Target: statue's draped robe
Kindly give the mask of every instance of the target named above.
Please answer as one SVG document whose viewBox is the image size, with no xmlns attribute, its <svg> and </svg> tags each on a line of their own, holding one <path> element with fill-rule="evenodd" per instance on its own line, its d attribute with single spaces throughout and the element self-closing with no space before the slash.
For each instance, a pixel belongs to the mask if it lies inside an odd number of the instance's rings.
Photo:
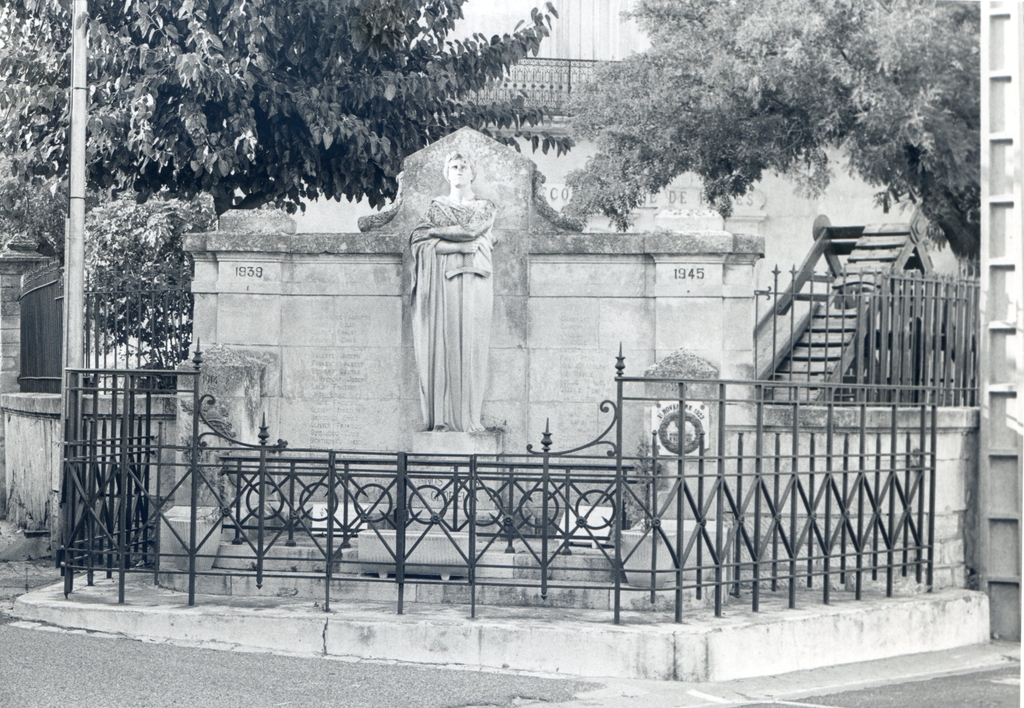
<svg viewBox="0 0 1024 708">
<path fill-rule="evenodd" d="M 422 410 L 427 430 L 470 432 L 483 430 L 481 414 L 488 378 L 488 354 L 493 303 L 492 250 L 495 241 L 491 228 L 496 208 L 489 200 L 477 199 L 461 203 L 444 196 L 433 200 L 423 220 L 413 231 L 411 238 L 413 262 L 412 298 L 412 324 Z M 484 274 L 465 273 L 448 278 L 445 274 L 464 266 L 464 254 L 439 255 L 436 247 L 445 240 L 429 234 L 428 228 L 458 226 L 471 233 L 480 233 L 475 240 L 478 246 L 471 265 Z"/>
</svg>

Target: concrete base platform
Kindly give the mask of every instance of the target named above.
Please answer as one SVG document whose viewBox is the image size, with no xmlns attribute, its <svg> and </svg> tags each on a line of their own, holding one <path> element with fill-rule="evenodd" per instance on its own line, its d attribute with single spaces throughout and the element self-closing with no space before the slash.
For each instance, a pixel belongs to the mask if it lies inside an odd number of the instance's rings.
<svg viewBox="0 0 1024 708">
<path fill-rule="evenodd" d="M 807 603 L 804 609 L 787 610 L 780 604 L 763 604 L 761 613 L 732 609 L 720 619 L 705 611 L 688 615 L 682 624 L 666 623 L 648 613 L 624 613 L 622 625 L 613 625 L 609 614 L 583 610 L 494 607 L 482 608 L 476 619 L 470 619 L 465 607 L 416 604 L 400 617 L 391 605 L 368 603 L 334 603 L 327 614 L 312 603 L 283 599 L 198 596 L 195 607 L 188 607 L 184 595 L 155 586 L 146 578 L 137 575 L 128 582 L 125 605 L 118 605 L 115 581 L 103 579 L 64 598 L 61 584 L 37 590 L 17 598 L 14 616 L 65 627 L 100 631 L 149 640 L 197 643 L 215 647 L 508 670 L 577 676 L 720 682 L 987 643 L 989 616 L 988 599 L 983 593 L 954 589 L 908 597 L 843 600 L 828 606 Z"/>
</svg>

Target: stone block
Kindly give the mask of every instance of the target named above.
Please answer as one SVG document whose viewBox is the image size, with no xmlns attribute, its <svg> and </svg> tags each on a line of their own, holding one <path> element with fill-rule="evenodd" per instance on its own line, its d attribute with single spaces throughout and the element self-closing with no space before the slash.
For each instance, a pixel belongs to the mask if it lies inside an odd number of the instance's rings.
<svg viewBox="0 0 1024 708">
<path fill-rule="evenodd" d="M 531 350 L 546 349 L 587 349 L 596 348 L 599 344 L 597 323 L 599 316 L 599 301 L 589 298 L 531 298 L 529 304 L 529 335 L 528 340 Z"/>
<path fill-rule="evenodd" d="M 218 319 L 218 295 L 214 294 L 194 292 L 193 321 L 193 335 L 195 340 L 201 344 L 211 344 L 218 341 L 217 323 Z"/>
<path fill-rule="evenodd" d="M 738 288 L 741 292 L 743 288 L 749 291 L 748 297 L 752 297 L 752 293 L 754 286 L 754 270 L 753 263 L 744 262 L 736 263 L 727 261 L 724 265 L 723 276 L 723 283 L 727 289 Z"/>
<path fill-rule="evenodd" d="M 674 657 L 665 651 L 667 645 L 672 643 L 670 632 L 665 630 L 643 632 L 626 632 L 618 634 L 615 642 L 598 641 L 594 630 L 582 625 L 571 627 L 553 626 L 549 623 L 537 622 L 524 626 L 513 643 L 508 640 L 502 628 L 484 624 L 479 627 L 479 663 L 484 666 L 521 666 L 524 670 L 558 674 L 573 673 L 591 676 L 629 675 L 634 677 L 651 679 L 672 677 Z M 578 657 L 586 657 L 585 662 L 580 662 Z"/>
<path fill-rule="evenodd" d="M 327 347 L 335 345 L 331 314 L 335 298 L 327 295 L 315 296 L 289 297 L 282 298 L 281 308 L 282 312 L 281 323 L 281 344 L 296 347 L 318 346 Z M 366 312 L 364 326 L 368 326 L 370 314 Z"/>
<path fill-rule="evenodd" d="M 218 296 L 217 343 L 222 344 L 253 345 L 276 345 L 281 343 L 281 297 L 270 295 L 224 293 Z"/>
<path fill-rule="evenodd" d="M 484 455 L 491 456 L 503 453 L 502 434 L 500 430 L 487 430 L 477 433 L 420 431 L 412 434 L 410 452 L 419 455 Z"/>
<path fill-rule="evenodd" d="M 402 377 L 400 393 L 400 397 L 405 401 L 415 402 L 417 411 L 419 410 L 420 400 L 420 384 L 415 359 L 415 350 L 410 346 L 403 346 L 401 351 L 402 363 Z"/>
<path fill-rule="evenodd" d="M 522 349 L 492 349 L 490 353 L 489 382 L 486 400 L 523 401 L 528 399 L 529 392 L 528 369 L 528 353 Z"/>
<path fill-rule="evenodd" d="M 614 361 L 603 351 L 586 349 L 534 349 L 529 363 L 530 389 L 530 401 L 554 401 L 572 403 L 596 403 L 614 395 Z"/>
<path fill-rule="evenodd" d="M 723 263 L 719 260 L 701 260 L 685 258 L 662 258 L 657 259 L 655 270 L 655 296 L 659 298 L 666 297 L 679 298 L 708 298 L 723 297 Z"/>
<path fill-rule="evenodd" d="M 194 259 L 194 271 L 192 283 L 193 292 L 205 291 L 206 289 L 214 287 L 217 280 L 218 268 L 218 262 L 212 258 L 199 256 Z"/>
<path fill-rule="evenodd" d="M 935 562 L 944 566 L 956 566 L 963 565 L 965 560 L 965 552 L 964 541 L 962 538 L 939 541 L 935 543 Z"/>
<path fill-rule="evenodd" d="M 742 676 L 768 676 L 797 667 L 805 669 L 884 658 L 922 651 L 922 646 L 934 651 L 988 641 L 988 600 L 981 595 L 947 591 L 945 595 L 930 595 L 928 603 L 912 599 L 856 603 L 811 613 L 791 612 L 779 615 L 780 621 L 772 623 L 752 622 L 707 635 L 707 665 L 710 669 L 704 680 L 725 681 Z M 890 627 L 900 627 L 899 633 L 890 632 Z"/>
<path fill-rule="evenodd" d="M 284 396 L 314 400 L 390 400 L 400 398 L 400 382 L 401 350 L 394 347 L 350 347 L 282 347 L 282 392 Z"/>
<path fill-rule="evenodd" d="M 724 326 L 721 298 L 659 298 L 656 303 L 656 339 L 655 346 L 658 351 L 668 353 L 684 347 L 695 352 L 708 350 L 720 352 Z M 719 358 L 716 354 L 715 358 L 705 357 L 714 363 Z"/>
<path fill-rule="evenodd" d="M 401 346 L 401 300 L 397 297 L 375 297 L 305 296 L 289 296 L 282 298 L 281 344 L 287 346 L 396 348 Z"/>
<path fill-rule="evenodd" d="M 647 264 L 641 255 L 594 256 L 566 254 L 557 256 L 535 256 L 530 263 L 530 296 L 535 297 L 582 297 L 627 298 L 645 297 Z"/>
<path fill-rule="evenodd" d="M 754 335 L 755 321 L 754 304 L 751 299 L 724 299 L 722 306 L 722 312 L 726 326 L 723 331 L 723 337 L 722 346 L 724 350 L 752 350 L 754 346 Z"/>
<path fill-rule="evenodd" d="M 0 392 L 16 392 L 20 391 L 20 385 L 18 382 L 18 373 L 10 371 L 2 371 L 0 374 Z"/>
<path fill-rule="evenodd" d="M 952 464 L 941 462 L 937 463 L 935 482 L 935 506 L 937 513 L 950 513 L 964 510 L 967 504 L 966 471 L 966 466 L 974 463 L 965 461 L 961 464 L 957 463 Z"/>
<path fill-rule="evenodd" d="M 655 343 L 654 301 L 650 299 L 632 298 L 601 298 L 599 302 L 599 315 L 597 323 L 599 348 L 608 351 L 616 351 L 620 342 L 627 349 L 642 349 L 653 350 Z"/>
<path fill-rule="evenodd" d="M 611 421 L 611 414 L 602 414 L 599 409 L 598 402 L 579 404 L 553 401 L 532 403 L 529 408 L 527 437 L 529 443 L 533 444 L 535 450 L 539 450 L 541 437 L 546 425 L 550 426 L 553 451 L 570 449 L 589 442 L 596 438 L 607 426 Z"/>
<path fill-rule="evenodd" d="M 482 415 L 482 424 L 489 429 L 499 430 L 502 434 L 503 448 L 504 452 L 511 454 L 519 454 L 525 450 L 525 446 L 529 441 L 526 436 L 527 418 L 527 412 L 524 399 L 508 400 L 500 400 L 488 399 L 484 404 Z"/>
<path fill-rule="evenodd" d="M 936 540 L 948 540 L 962 537 L 963 528 L 962 520 L 963 516 L 962 512 L 952 513 L 941 513 L 937 510 L 934 527 Z"/>
<path fill-rule="evenodd" d="M 938 431 L 936 446 L 936 455 L 938 460 L 957 460 L 964 459 L 967 455 L 971 431 L 956 429 L 955 428 Z"/>
<path fill-rule="evenodd" d="M 20 373 L 22 370 L 22 359 L 18 356 L 12 356 L 8 357 L 0 357 L 0 371 L 12 371 Z"/>
<path fill-rule="evenodd" d="M 721 363 L 722 373 L 722 378 L 738 380 L 756 380 L 756 374 L 754 368 L 754 354 L 752 350 L 727 350 L 722 353 L 722 359 Z"/>
<path fill-rule="evenodd" d="M 287 293 L 313 295 L 396 296 L 402 295 L 402 259 L 396 255 L 368 255 L 325 256 L 295 255 L 285 263 L 283 277 L 288 284 Z"/>
<path fill-rule="evenodd" d="M 278 254 L 223 254 L 218 260 L 218 275 L 215 287 L 218 293 L 246 293 L 279 294 L 283 292 L 282 273 L 282 256 Z"/>
<path fill-rule="evenodd" d="M 494 289 L 495 297 L 511 296 L 526 297 L 529 292 L 529 271 L 524 242 L 522 233 L 501 228 L 497 219 L 494 234 L 498 239 L 492 254 Z"/>
<path fill-rule="evenodd" d="M 52 394 L 5 394 L 3 411 L 5 435 L 3 453 L 5 460 L 4 486 L 6 501 L 6 518 L 17 526 L 31 530 L 47 530 L 56 538 L 58 519 L 59 489 L 60 460 L 62 439 L 59 416 L 51 413 L 55 406 L 59 412 L 59 396 Z"/>
<path fill-rule="evenodd" d="M 351 400 L 322 398 L 316 399 L 296 398 L 285 396 L 280 399 L 280 423 L 274 436 L 287 439 L 291 448 L 300 448 L 397 451 L 400 447 L 406 429 L 402 426 L 401 404 L 398 400 L 364 399 Z"/>
<path fill-rule="evenodd" d="M 528 298 L 520 296 L 506 295 L 495 298 L 492 318 L 490 346 L 492 350 L 504 348 L 524 348 L 527 342 L 529 321 L 528 310 Z"/>
</svg>

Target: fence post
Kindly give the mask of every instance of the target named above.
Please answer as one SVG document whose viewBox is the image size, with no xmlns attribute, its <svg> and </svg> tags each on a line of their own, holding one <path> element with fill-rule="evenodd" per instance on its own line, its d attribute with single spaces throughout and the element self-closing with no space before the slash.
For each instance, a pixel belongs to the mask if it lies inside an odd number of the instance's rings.
<svg viewBox="0 0 1024 708">
<path fill-rule="evenodd" d="M 397 613 L 402 616 L 404 609 L 405 559 L 406 550 L 405 535 L 407 524 L 406 514 L 407 508 L 407 453 L 400 451 L 397 455 L 396 502 L 394 521 L 396 531 L 395 568 L 396 582 L 398 586 Z"/>
<path fill-rule="evenodd" d="M 199 389 L 200 385 L 200 372 L 202 361 L 202 354 L 197 342 L 196 352 L 193 361 L 197 375 L 193 377 L 192 406 L 192 429 L 191 442 L 189 447 L 190 457 L 189 469 L 190 479 L 190 508 L 188 606 L 195 606 L 195 553 L 198 493 L 198 467 L 199 423 L 201 402 Z"/>
</svg>

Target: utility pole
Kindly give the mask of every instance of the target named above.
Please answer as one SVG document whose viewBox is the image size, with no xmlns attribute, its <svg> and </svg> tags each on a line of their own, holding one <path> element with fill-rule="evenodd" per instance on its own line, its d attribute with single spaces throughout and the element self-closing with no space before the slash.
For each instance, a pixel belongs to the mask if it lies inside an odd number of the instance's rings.
<svg viewBox="0 0 1024 708">
<path fill-rule="evenodd" d="M 85 202 L 86 127 L 88 118 L 87 67 L 88 43 L 87 33 L 88 17 L 88 0 L 74 0 L 72 15 L 71 117 L 69 136 L 70 146 L 69 185 L 69 214 L 65 248 L 64 333 L 64 346 L 63 359 L 65 368 L 82 368 L 84 364 L 83 340 L 84 324 L 84 258 Z"/>
</svg>

